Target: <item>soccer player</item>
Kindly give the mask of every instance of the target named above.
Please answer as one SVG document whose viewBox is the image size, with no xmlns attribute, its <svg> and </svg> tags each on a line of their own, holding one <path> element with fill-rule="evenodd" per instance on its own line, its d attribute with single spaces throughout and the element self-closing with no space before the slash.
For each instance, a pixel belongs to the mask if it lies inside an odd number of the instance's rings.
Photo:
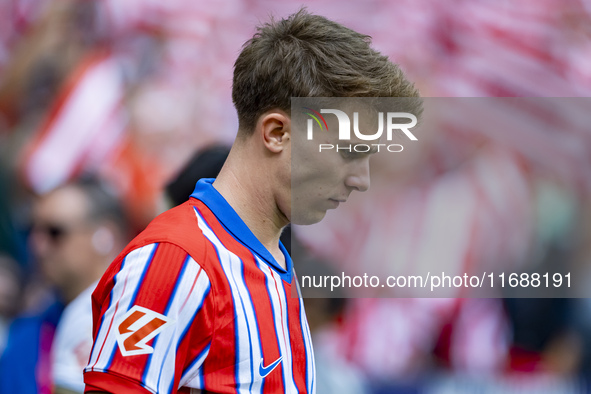
<svg viewBox="0 0 591 394">
<path fill-rule="evenodd" d="M 94 344 L 85 373 L 86 392 L 143 393 L 315 393 L 315 370 L 311 339 L 301 299 L 290 296 L 297 285 L 291 259 L 278 239 L 287 223 L 310 224 L 322 219 L 327 210 L 346 200 L 352 191 L 365 191 L 369 186 L 368 154 L 351 157 L 335 153 L 309 156 L 295 167 L 291 166 L 292 146 L 305 138 L 305 131 L 292 129 L 290 106 L 291 97 L 417 97 L 418 93 L 396 65 L 369 46 L 369 38 L 325 18 L 301 10 L 285 19 L 261 25 L 252 39 L 246 43 L 235 64 L 232 93 L 239 120 L 238 135 L 218 179 L 199 180 L 189 201 L 160 215 L 117 258 L 104 275 L 92 296 L 94 311 Z M 292 216 L 292 201 L 307 208 Z"/>
</svg>

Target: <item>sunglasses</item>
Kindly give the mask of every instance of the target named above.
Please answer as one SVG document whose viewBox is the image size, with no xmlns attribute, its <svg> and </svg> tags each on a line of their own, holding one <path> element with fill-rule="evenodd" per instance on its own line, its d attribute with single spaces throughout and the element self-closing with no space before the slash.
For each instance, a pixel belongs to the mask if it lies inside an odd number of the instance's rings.
<svg viewBox="0 0 591 394">
<path fill-rule="evenodd" d="M 61 242 L 69 235 L 74 231 L 75 231 L 75 227 L 70 226 L 70 227 L 63 225 L 51 223 L 39 223 L 32 226 L 31 233 L 43 234 L 45 236 L 53 243 L 56 244 Z"/>
</svg>

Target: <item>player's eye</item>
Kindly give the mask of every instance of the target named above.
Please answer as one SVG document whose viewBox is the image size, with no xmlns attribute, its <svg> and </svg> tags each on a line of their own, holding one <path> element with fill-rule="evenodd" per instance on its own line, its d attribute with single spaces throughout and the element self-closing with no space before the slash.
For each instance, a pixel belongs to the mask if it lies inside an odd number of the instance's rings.
<svg viewBox="0 0 591 394">
<path fill-rule="evenodd" d="M 346 160 L 352 160 L 358 157 L 358 153 L 354 152 L 350 152 L 346 150 L 344 150 L 339 152 L 341 156 L 342 157 Z"/>
<path fill-rule="evenodd" d="M 347 160 L 353 160 L 362 159 L 367 157 L 371 155 L 372 152 L 358 152 L 353 149 L 352 148 L 350 152 L 347 148 L 347 150 L 339 150 L 339 152 L 344 159 Z"/>
</svg>

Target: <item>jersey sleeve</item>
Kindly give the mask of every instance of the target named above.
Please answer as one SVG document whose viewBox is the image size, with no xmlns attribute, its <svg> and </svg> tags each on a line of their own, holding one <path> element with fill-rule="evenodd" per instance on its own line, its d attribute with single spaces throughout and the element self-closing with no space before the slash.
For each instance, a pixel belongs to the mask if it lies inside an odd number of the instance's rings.
<svg viewBox="0 0 591 394">
<path fill-rule="evenodd" d="M 175 393 L 184 382 L 194 379 L 207 355 L 211 341 L 215 313 L 210 281 L 204 270 L 185 250 L 171 243 L 153 243 L 131 251 L 119 263 L 111 266 L 93 293 L 93 346 L 84 376 L 87 391 L 100 389 L 107 392 L 126 393 Z"/>
</svg>

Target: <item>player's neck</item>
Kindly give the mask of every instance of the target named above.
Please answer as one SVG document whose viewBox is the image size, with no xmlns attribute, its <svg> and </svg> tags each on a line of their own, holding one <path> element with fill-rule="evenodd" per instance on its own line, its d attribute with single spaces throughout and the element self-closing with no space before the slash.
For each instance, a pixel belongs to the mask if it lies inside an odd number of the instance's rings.
<svg viewBox="0 0 591 394">
<path fill-rule="evenodd" d="M 257 238 L 274 257 L 279 264 L 285 267 L 285 259 L 278 245 L 281 231 L 287 224 L 287 219 L 283 218 L 276 206 L 274 199 L 267 186 L 254 171 L 244 171 L 250 166 L 244 165 L 235 167 L 229 157 L 229 161 L 213 183 L 216 189 L 236 212 Z"/>
</svg>

